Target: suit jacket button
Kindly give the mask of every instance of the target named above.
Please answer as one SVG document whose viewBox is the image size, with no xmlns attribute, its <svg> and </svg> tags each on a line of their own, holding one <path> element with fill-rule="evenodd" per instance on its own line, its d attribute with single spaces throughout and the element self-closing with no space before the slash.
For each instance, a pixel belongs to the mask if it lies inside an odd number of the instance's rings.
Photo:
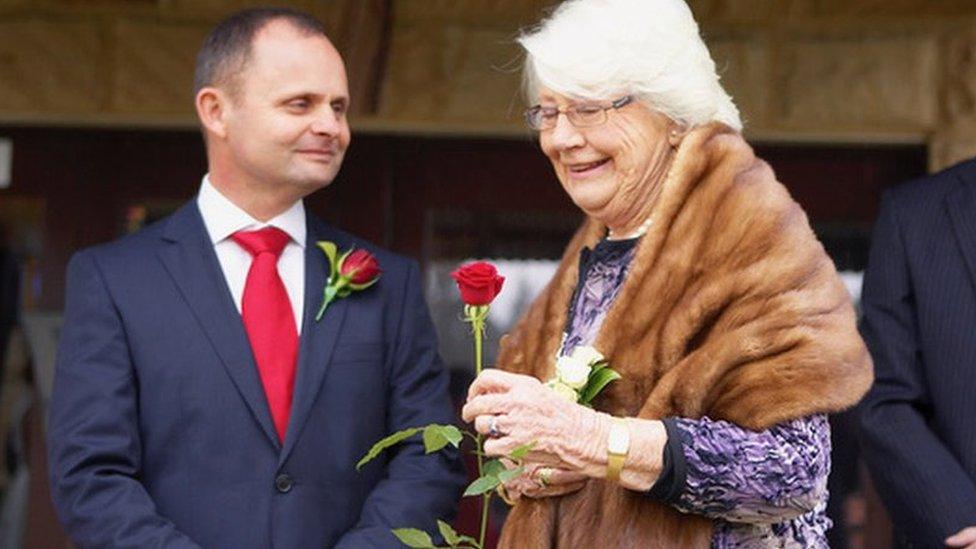
<svg viewBox="0 0 976 549">
<path fill-rule="evenodd" d="M 281 474 L 276 477 L 275 482 L 275 486 L 278 492 L 283 494 L 288 492 L 292 489 L 293 485 L 293 480 L 289 475 L 285 474 Z"/>
</svg>

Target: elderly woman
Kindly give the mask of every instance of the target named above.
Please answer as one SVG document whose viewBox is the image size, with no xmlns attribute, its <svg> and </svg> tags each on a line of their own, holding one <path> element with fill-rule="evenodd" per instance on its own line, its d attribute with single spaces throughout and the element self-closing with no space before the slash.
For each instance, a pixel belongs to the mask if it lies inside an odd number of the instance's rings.
<svg viewBox="0 0 976 549">
<path fill-rule="evenodd" d="M 858 335 L 850 299 L 801 209 L 742 138 L 738 111 L 722 87 L 689 8 L 680 0 L 571 0 L 563 3 L 539 28 L 519 39 L 526 52 L 526 89 L 533 106 L 525 114 L 566 193 L 588 217 L 567 248 L 553 280 L 502 344 L 498 370 L 485 371 L 472 385 L 463 416 L 488 437 L 486 453 L 501 456 L 526 443 L 535 443 L 526 460 L 527 474 L 505 486 L 508 497 L 517 500 L 502 532 L 503 547 L 825 547 L 829 430 L 825 414 L 854 405 L 871 383 L 871 362 Z M 554 376 L 557 359 L 582 345 L 593 345 L 621 375 L 588 408 L 565 398 L 543 383 Z"/>
</svg>

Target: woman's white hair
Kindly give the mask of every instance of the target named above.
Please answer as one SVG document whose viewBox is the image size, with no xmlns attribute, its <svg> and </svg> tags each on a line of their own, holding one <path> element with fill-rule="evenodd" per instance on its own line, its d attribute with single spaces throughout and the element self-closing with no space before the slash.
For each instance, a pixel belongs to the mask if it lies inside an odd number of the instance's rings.
<svg viewBox="0 0 976 549">
<path fill-rule="evenodd" d="M 631 95 L 689 128 L 711 121 L 719 121 L 741 131 L 742 125 L 738 110 L 720 83 L 714 63 L 700 35 L 698 26 L 684 0 L 567 0 L 536 28 L 519 36 L 518 41 L 527 52 L 524 74 L 525 91 L 530 103 L 534 103 L 542 86 L 562 95 L 588 100 L 606 100 Z"/>
</svg>

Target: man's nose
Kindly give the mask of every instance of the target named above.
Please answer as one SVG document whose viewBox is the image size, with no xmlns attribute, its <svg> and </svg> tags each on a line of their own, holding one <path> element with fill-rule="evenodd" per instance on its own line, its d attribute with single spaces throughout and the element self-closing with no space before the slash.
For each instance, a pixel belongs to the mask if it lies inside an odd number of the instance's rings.
<svg viewBox="0 0 976 549">
<path fill-rule="evenodd" d="M 341 131 L 342 125 L 342 114 L 335 111 L 330 108 L 316 116 L 310 128 L 312 132 L 320 135 L 336 135 Z"/>
</svg>

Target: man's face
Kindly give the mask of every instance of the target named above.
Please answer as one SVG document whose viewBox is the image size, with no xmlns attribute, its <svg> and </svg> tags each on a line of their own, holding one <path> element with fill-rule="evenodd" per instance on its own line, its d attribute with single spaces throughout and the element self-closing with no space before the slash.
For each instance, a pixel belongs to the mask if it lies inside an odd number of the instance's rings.
<svg viewBox="0 0 976 549">
<path fill-rule="evenodd" d="M 258 32 L 254 39 L 250 58 L 238 76 L 225 114 L 227 155 L 222 155 L 246 185 L 275 186 L 277 191 L 293 191 L 297 199 L 328 185 L 337 175 L 345 152 L 350 142 L 350 131 L 346 117 L 349 101 L 347 78 L 341 57 L 329 41 L 320 35 L 305 35 L 286 22 L 273 21 Z"/>
</svg>

